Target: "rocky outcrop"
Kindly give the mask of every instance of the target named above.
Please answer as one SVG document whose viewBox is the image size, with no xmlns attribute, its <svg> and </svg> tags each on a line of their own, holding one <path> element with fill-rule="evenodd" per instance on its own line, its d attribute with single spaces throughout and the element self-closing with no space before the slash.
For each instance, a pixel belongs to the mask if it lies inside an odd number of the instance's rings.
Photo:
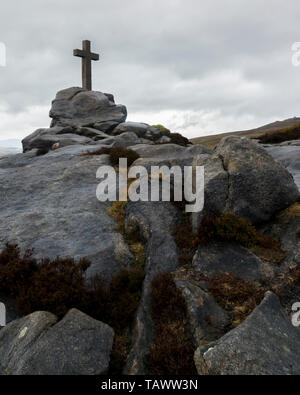
<svg viewBox="0 0 300 395">
<path fill-rule="evenodd" d="M 274 271 L 271 265 L 261 261 L 257 256 L 245 248 L 239 245 L 219 242 L 220 243 L 215 242 L 205 246 L 199 247 L 193 259 L 193 266 L 194 270 L 201 273 L 209 278 L 213 278 L 226 273 L 229 273 L 238 278 L 240 278 L 246 281 L 259 282 L 269 280 L 274 276 Z"/>
<path fill-rule="evenodd" d="M 277 297 L 269 291 L 262 302 L 242 324 L 228 333 L 216 342 L 198 348 L 195 354 L 195 363 L 199 374 L 222 375 L 300 375 L 300 334 L 299 330 L 292 326 L 291 322 L 286 316 Z"/>
<path fill-rule="evenodd" d="M 145 275 L 141 298 L 132 327 L 131 344 L 124 372 L 130 374 L 149 374 L 146 359 L 155 336 L 151 305 L 151 282 L 155 275 L 165 272 L 171 273 L 186 302 L 187 314 L 196 352 L 195 360 L 199 374 L 236 374 L 297 373 L 299 364 L 298 352 L 292 350 L 291 338 L 295 337 L 295 349 L 300 342 L 274 295 L 268 293 L 262 304 L 237 328 L 225 334 L 232 326 L 235 308 L 243 309 L 241 305 L 226 307 L 209 286 L 210 280 L 227 273 L 253 284 L 246 291 L 251 299 L 252 288 L 260 284 L 264 291 L 299 261 L 298 218 L 286 221 L 275 214 L 296 201 L 300 193 L 285 166 L 290 169 L 292 165 L 280 159 L 276 150 L 271 154 L 284 165 L 278 163 L 258 143 L 239 137 L 227 137 L 222 140 L 214 151 L 200 145 L 191 146 L 185 138 L 158 125 L 154 127 L 144 123 L 126 122 L 126 107 L 114 104 L 113 95 L 76 88 L 59 91 L 52 105 L 50 115 L 52 119 L 50 128 L 39 129 L 23 140 L 23 154 L 0 158 L 0 251 L 6 242 L 17 243 L 23 253 L 28 248 L 34 248 L 34 258 L 71 256 L 77 259 L 85 257 L 92 261 L 87 273 L 88 280 L 100 276 L 107 287 L 113 275 L 119 273 L 121 268 L 132 268 L 137 261 L 130 239 L 131 234 L 144 244 L 146 256 L 144 269 Z M 123 210 L 119 216 L 122 227 L 107 213 L 113 202 L 98 202 L 95 189 L 100 181 L 96 177 L 97 169 L 103 165 L 111 165 L 109 154 L 83 155 L 103 148 L 124 147 L 137 152 L 140 157 L 133 165 L 145 166 L 149 173 L 152 166 L 178 166 L 183 170 L 185 166 L 204 166 L 205 197 L 204 210 L 192 216 L 195 231 L 205 213 L 218 215 L 230 211 L 257 224 L 263 224 L 263 230 L 281 241 L 286 252 L 285 261 L 275 266 L 260 259 L 247 249 L 235 244 L 212 242 L 196 251 L 190 227 L 181 226 L 183 231 L 191 232 L 182 238 L 187 245 L 187 264 L 180 268 L 180 255 L 177 228 L 175 243 L 174 229 L 185 222 L 185 215 L 172 202 L 129 202 L 126 207 L 125 224 Z M 73 309 L 59 322 L 51 313 L 37 312 L 18 320 L 19 314 L 5 294 L 3 301 L 8 304 L 9 321 L 16 320 L 0 331 L 0 374 L 102 374 L 107 372 L 114 334 L 112 328 Z M 293 168 L 298 166 L 294 157 Z M 251 305 L 245 315 L 255 307 Z"/>
<path fill-rule="evenodd" d="M 0 374 L 17 375 L 97 375 L 105 373 L 108 368 L 114 335 L 114 331 L 109 326 L 86 315 L 75 309 L 71 309 L 61 321 L 57 323 L 57 317 L 47 312 L 37 312 L 13 322 L 0 331 Z"/>
<path fill-rule="evenodd" d="M 37 148 L 44 154 L 51 149 L 56 149 L 71 145 L 93 145 L 100 140 L 102 145 L 125 147 L 146 143 L 147 145 L 156 144 L 174 143 L 176 145 L 187 146 L 190 142 L 180 134 L 168 132 L 166 136 L 159 127 L 153 127 L 147 124 L 132 122 L 125 122 L 127 115 L 127 111 L 125 106 L 115 104 L 113 95 L 95 91 L 88 91 L 81 88 L 74 87 L 59 91 L 52 103 L 52 107 L 50 111 L 50 116 L 52 120 L 50 128 L 36 130 L 22 141 L 24 152 Z"/>
</svg>

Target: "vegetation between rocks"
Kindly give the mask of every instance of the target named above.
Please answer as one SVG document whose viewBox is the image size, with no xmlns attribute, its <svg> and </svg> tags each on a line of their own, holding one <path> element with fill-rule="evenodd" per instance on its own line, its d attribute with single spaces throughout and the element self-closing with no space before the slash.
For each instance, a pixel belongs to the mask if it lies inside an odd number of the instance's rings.
<svg viewBox="0 0 300 395">
<path fill-rule="evenodd" d="M 168 137 L 171 139 L 170 143 L 177 144 L 177 145 L 186 146 L 190 144 L 190 141 L 179 133 L 173 133 L 168 129 L 162 125 L 158 124 L 160 125 L 152 125 L 151 127 L 155 128 L 161 131 L 163 135 Z M 166 143 L 161 143 L 164 144 Z"/>
<path fill-rule="evenodd" d="M 134 151 L 133 150 L 120 147 L 103 147 L 99 149 L 94 151 L 89 151 L 81 155 L 85 156 L 89 156 L 98 155 L 108 154 L 110 158 L 111 163 L 112 163 L 114 167 L 119 165 L 119 159 L 122 158 L 127 158 L 127 166 L 131 166 L 135 160 L 136 160 L 141 156 Z"/>
<path fill-rule="evenodd" d="M 180 261 L 182 265 L 190 263 L 193 256 L 199 246 L 206 245 L 212 241 L 229 242 L 236 243 L 249 249 L 256 255 L 262 259 L 268 261 L 275 263 L 280 263 L 285 255 L 279 242 L 271 237 L 260 232 L 247 220 L 243 218 L 238 218 L 234 213 L 228 212 L 218 216 L 208 214 L 204 215 L 202 219 L 201 224 L 195 236 L 193 236 L 191 224 L 187 217 L 183 223 L 176 228 L 174 234 L 177 245 L 180 250 Z"/>
<path fill-rule="evenodd" d="M 204 278 L 211 293 L 214 297 L 218 304 L 226 310 L 232 313 L 233 317 L 233 326 L 237 326 L 247 318 L 247 317 L 262 300 L 266 290 L 264 288 L 236 277 L 228 273 L 218 276 L 213 279 Z"/>
<path fill-rule="evenodd" d="M 105 286 L 101 278 L 95 278 L 90 285 L 86 283 L 85 273 L 91 263 L 84 258 L 77 262 L 72 258 L 57 258 L 53 260 L 46 258 L 39 261 L 32 256 L 33 250 L 27 250 L 22 256 L 19 248 L 12 244 L 7 244 L 0 255 L 0 292 L 15 298 L 17 306 L 24 314 L 29 314 L 35 311 L 48 311 L 61 318 L 72 308 L 77 308 L 94 318 L 110 325 L 115 331 L 117 344 L 123 343 L 123 348 L 114 348 L 112 355 L 112 371 L 119 373 L 120 366 L 124 363 L 127 354 L 124 351 L 124 346 L 129 343 L 128 331 L 140 299 L 142 286 L 145 274 L 141 267 L 135 267 L 131 269 L 123 269 L 112 278 L 109 288 Z"/>
<path fill-rule="evenodd" d="M 176 286 L 171 274 L 167 273 L 160 273 L 152 279 L 151 302 L 151 311 L 155 326 L 155 337 L 146 360 L 146 365 L 152 374 L 163 375 L 191 375 L 196 374 L 193 358 L 194 350 L 193 341 L 187 316 L 187 309 L 186 304 L 181 292 Z"/>
</svg>

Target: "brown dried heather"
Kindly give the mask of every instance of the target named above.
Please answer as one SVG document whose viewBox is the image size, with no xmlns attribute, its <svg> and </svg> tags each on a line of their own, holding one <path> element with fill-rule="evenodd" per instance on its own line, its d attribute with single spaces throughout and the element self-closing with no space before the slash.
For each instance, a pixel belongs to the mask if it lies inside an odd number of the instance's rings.
<svg viewBox="0 0 300 395">
<path fill-rule="evenodd" d="M 187 316 L 186 304 L 181 292 L 176 286 L 170 273 L 161 273 L 154 277 L 152 281 L 151 302 L 151 311 L 155 326 L 155 338 L 145 361 L 146 365 L 152 374 L 165 375 L 173 375 L 196 374 L 193 358 L 194 350 L 194 346 Z"/>
</svg>

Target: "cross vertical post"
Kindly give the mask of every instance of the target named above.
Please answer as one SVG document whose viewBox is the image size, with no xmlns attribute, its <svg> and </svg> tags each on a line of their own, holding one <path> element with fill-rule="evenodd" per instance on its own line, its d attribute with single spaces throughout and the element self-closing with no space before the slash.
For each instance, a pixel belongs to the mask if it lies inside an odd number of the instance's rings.
<svg viewBox="0 0 300 395">
<path fill-rule="evenodd" d="M 82 45 L 82 50 L 78 49 L 73 50 L 73 55 L 82 58 L 82 86 L 83 88 L 88 90 L 92 90 L 92 70 L 91 61 L 93 60 L 98 61 L 99 59 L 99 54 L 93 53 L 91 51 L 91 42 L 88 40 L 83 40 Z"/>
</svg>

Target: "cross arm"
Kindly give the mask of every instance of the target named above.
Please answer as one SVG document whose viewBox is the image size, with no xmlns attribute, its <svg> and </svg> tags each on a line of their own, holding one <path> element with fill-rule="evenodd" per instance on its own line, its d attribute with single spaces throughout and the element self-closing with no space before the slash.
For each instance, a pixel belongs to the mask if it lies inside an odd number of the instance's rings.
<svg viewBox="0 0 300 395">
<path fill-rule="evenodd" d="M 98 61 L 99 59 L 99 55 L 95 53 L 87 53 L 87 51 L 78 49 L 74 49 L 76 50 L 73 50 L 73 56 L 84 58 L 90 58 L 91 60 Z"/>
</svg>

